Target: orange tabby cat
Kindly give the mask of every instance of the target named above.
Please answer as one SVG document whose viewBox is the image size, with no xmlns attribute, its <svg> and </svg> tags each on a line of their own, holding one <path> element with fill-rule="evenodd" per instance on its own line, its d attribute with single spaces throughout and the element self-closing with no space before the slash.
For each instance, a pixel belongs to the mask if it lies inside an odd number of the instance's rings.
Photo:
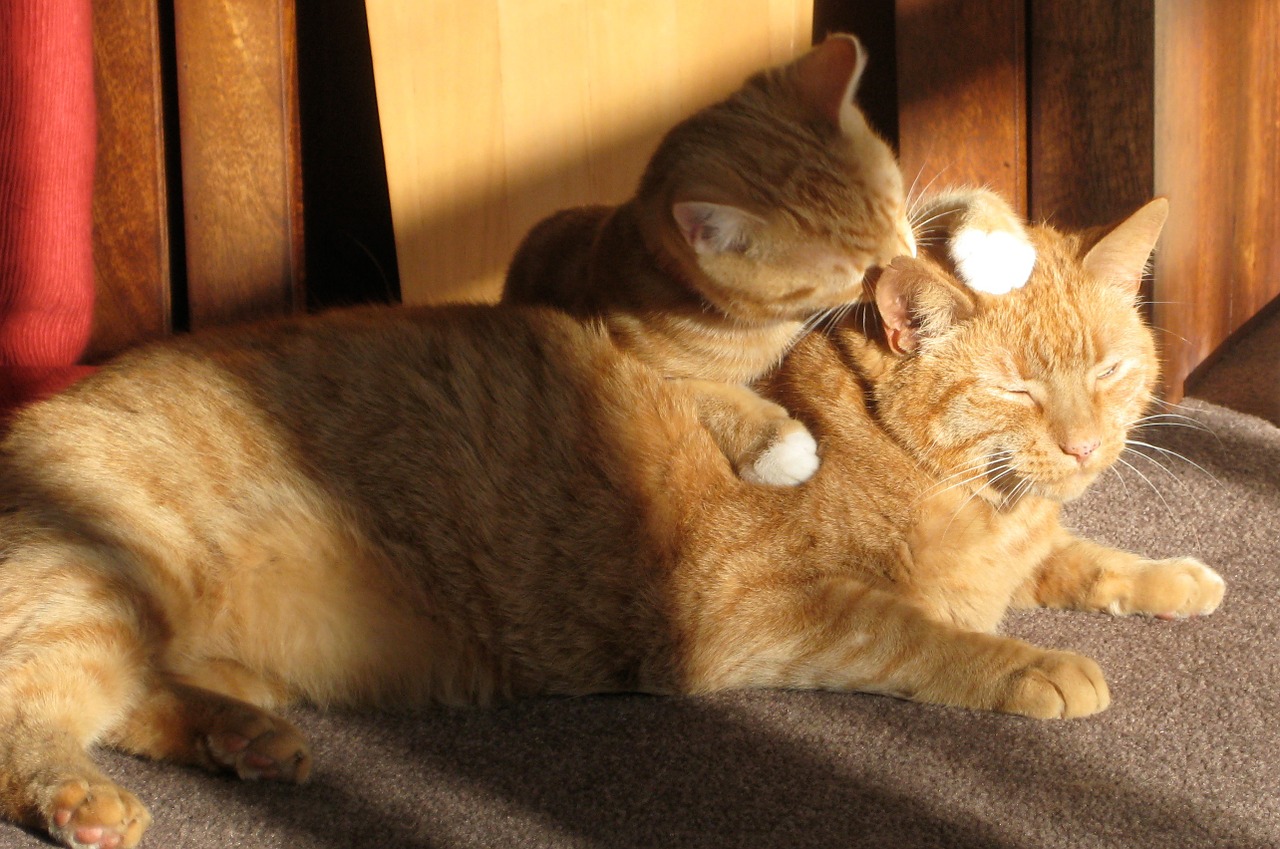
<svg viewBox="0 0 1280 849">
<path fill-rule="evenodd" d="M 901 176 L 891 150 L 871 129 L 852 101 L 867 58 L 854 36 L 834 35 L 795 62 L 751 77 L 738 92 L 672 128 L 656 150 L 632 199 L 615 208 L 598 206 L 561 211 L 537 225 L 519 248 L 509 269 L 504 295 L 507 302 L 558 306 L 580 316 L 602 317 L 616 343 L 638 355 L 646 363 L 694 390 L 703 419 L 744 479 L 791 485 L 807 479 L 818 465 L 812 437 L 784 409 L 759 397 L 747 385 L 777 364 L 809 320 L 859 300 L 865 271 L 916 250 L 904 206 Z"/>
<path fill-rule="evenodd" d="M 616 348 L 604 332 L 555 311 L 505 307 L 364 310 L 209 333 L 146 347 L 16 418 L 0 454 L 0 813 L 75 847 L 134 847 L 151 818 L 141 802 L 97 769 L 86 750 L 94 744 L 258 778 L 305 781 L 312 764 L 303 735 L 270 708 L 296 699 L 359 706 L 477 703 L 532 694 L 697 693 L 739 686 L 857 690 L 1045 718 L 1083 716 L 1108 706 L 1108 686 L 1092 660 L 991 634 L 1010 603 L 1180 616 L 1213 611 L 1224 591 L 1220 578 L 1197 560 L 1150 561 L 1075 538 L 1058 524 L 1058 502 L 1076 495 L 1117 456 L 1155 377 L 1151 336 L 1133 306 L 1139 275 L 1164 218 L 1163 202 L 1153 202 L 1093 246 L 1040 227 L 1031 236 L 1041 255 L 1030 283 L 1003 296 L 973 293 L 927 262 L 899 258 L 876 283 L 886 334 L 863 337 L 852 319 L 830 334 L 804 338 L 767 386 L 771 396 L 801 415 L 821 441 L 824 462 L 811 481 L 794 488 L 757 487 L 737 477 L 701 424 L 691 395 Z"/>
</svg>

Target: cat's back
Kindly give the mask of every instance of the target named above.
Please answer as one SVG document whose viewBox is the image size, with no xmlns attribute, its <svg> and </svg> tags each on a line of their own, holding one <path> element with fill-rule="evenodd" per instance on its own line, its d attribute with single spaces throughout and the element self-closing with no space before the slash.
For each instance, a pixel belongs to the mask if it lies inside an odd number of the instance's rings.
<svg viewBox="0 0 1280 849">
<path fill-rule="evenodd" d="M 547 309 L 473 307 L 447 308 L 365 308 L 231 328 L 147 346 L 121 358 L 63 394 L 17 415 L 4 442 L 9 466 L 45 461 L 55 467 L 106 468 L 110 462 L 155 464 L 157 457 L 183 461 L 173 475 L 209 473 L 235 458 L 246 467 L 287 464 L 312 474 L 370 485 L 382 477 L 402 483 L 408 469 L 441 480 L 505 476 L 504 469 L 547 464 L 546 474 L 582 463 L 581 449 L 597 431 L 615 431 L 614 441 L 630 436 L 620 411 L 631 407 L 634 419 L 645 419 L 645 408 L 680 424 L 680 401 L 664 392 L 659 378 L 611 345 L 603 332 Z M 650 432 L 651 440 L 675 431 L 669 427 Z M 119 474 L 142 471 L 118 464 Z"/>
<path fill-rule="evenodd" d="M 213 652 L 283 676 L 317 700 L 368 698 L 403 684 L 428 697 L 468 701 L 499 690 L 568 692 L 630 686 L 641 657 L 663 657 L 645 642 L 617 643 L 617 622 L 632 621 L 646 634 L 662 635 L 652 594 L 672 561 L 672 533 L 709 485 L 733 486 L 736 479 L 698 422 L 691 403 L 653 372 L 612 345 L 603 332 L 551 310 L 466 306 L 453 308 L 360 310 L 197 335 L 136 350 L 55 399 L 32 406 L 15 420 L 0 461 L 0 545 L 20 545 L 36 526 L 127 567 L 174 627 L 174 658 Z M 10 568 L 0 575 L 0 584 L 31 579 Z M 430 645 L 438 650 L 406 657 L 403 647 Z"/>
<path fill-rule="evenodd" d="M 553 305 L 577 314 L 589 312 L 598 293 L 592 290 L 590 278 L 593 249 L 601 228 L 615 208 L 602 205 L 589 205 L 562 210 L 552 214 L 535 225 L 517 247 L 508 269 L 502 299 L 508 303 Z"/>
</svg>

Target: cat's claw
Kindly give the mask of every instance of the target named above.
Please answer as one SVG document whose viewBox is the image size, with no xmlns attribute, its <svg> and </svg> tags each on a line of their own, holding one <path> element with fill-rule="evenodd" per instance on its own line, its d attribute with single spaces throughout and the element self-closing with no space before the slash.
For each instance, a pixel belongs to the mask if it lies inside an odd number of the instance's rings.
<svg viewBox="0 0 1280 849">
<path fill-rule="evenodd" d="M 955 236 L 951 242 L 950 251 L 958 272 L 970 288 L 991 294 L 1003 294 L 1023 286 L 1029 279 L 1036 260 L 1036 250 L 1024 237 L 1003 231 L 990 232 L 976 229 L 966 229 Z"/>
<path fill-rule="evenodd" d="M 145 829 L 150 825 L 151 817 L 146 809 L 132 794 L 111 783 L 92 783 L 79 779 L 72 779 L 63 784 L 54 794 L 52 803 L 53 813 L 47 829 L 52 837 L 71 849 L 131 849 L 138 844 Z"/>
<path fill-rule="evenodd" d="M 809 479 L 820 465 L 816 442 L 806 429 L 800 428 L 787 433 L 773 443 L 749 466 L 742 471 L 742 478 L 753 483 L 781 486 L 795 486 Z"/>
</svg>

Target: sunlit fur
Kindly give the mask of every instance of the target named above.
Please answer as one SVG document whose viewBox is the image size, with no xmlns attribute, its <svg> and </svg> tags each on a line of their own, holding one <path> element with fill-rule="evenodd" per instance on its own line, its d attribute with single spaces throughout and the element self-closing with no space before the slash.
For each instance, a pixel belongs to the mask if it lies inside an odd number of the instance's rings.
<svg viewBox="0 0 1280 849">
<path fill-rule="evenodd" d="M 141 802 L 96 768 L 86 749 L 95 744 L 253 778 L 304 781 L 313 766 L 302 732 L 269 709 L 297 700 L 362 708 L 484 703 L 522 696 L 630 691 L 685 695 L 746 686 L 855 690 L 1043 718 L 1083 716 L 1106 708 L 1111 695 L 1096 663 L 991 633 L 1010 603 L 1185 617 L 1215 609 L 1223 583 L 1196 560 L 1149 561 L 1073 537 L 1057 524 L 1057 502 L 1014 486 L 1004 499 L 975 494 L 954 429 L 981 443 L 976 417 L 922 380 L 928 346 L 972 334 L 973 355 L 930 367 L 937 381 L 965 385 L 978 348 L 1047 346 L 1065 375 L 1079 334 L 1133 328 L 1131 301 L 1094 299 L 1117 316 L 1061 308 L 1067 297 L 1091 298 L 1065 254 L 1026 287 L 1025 307 L 987 305 L 910 354 L 898 354 L 854 324 L 803 339 L 764 388 L 801 417 L 820 441 L 823 463 L 808 483 L 784 489 L 741 481 L 703 427 L 690 393 L 618 349 L 601 329 L 554 311 L 509 307 L 363 310 L 195 335 L 141 349 L 17 418 L 0 451 L 0 812 L 73 846 L 135 846 L 151 817 Z M 1037 432 L 1030 414 L 1009 408 L 1014 430 Z M 1035 235 L 1055 251 L 1071 241 Z"/>
<path fill-rule="evenodd" d="M 1158 371 L 1152 334 L 1135 307 L 1137 288 L 1093 279 L 1078 263 L 1079 240 L 1041 227 L 1032 233 L 1040 259 L 1028 285 L 1003 296 L 967 292 L 965 309 L 973 314 L 951 326 L 942 327 L 895 370 L 884 389 L 880 409 L 885 425 L 935 473 L 945 476 L 969 470 L 974 480 L 989 484 L 981 494 L 994 501 L 1034 494 L 1060 501 L 1077 496 L 1124 451 L 1128 427 L 1146 410 Z M 1097 443 L 1082 462 L 1065 448 Z"/>
<path fill-rule="evenodd" d="M 632 199 L 616 207 L 591 207 L 561 211 L 537 225 L 518 249 L 510 266 L 503 298 L 508 302 L 557 306 L 580 316 L 602 317 L 615 341 L 669 377 L 712 381 L 697 388 L 711 410 L 702 416 L 736 467 L 749 467 L 762 450 L 796 427 L 782 410 L 759 401 L 741 387 L 776 365 L 808 323 L 859 300 L 865 271 L 914 250 L 914 238 L 906 218 L 901 176 L 893 152 L 871 129 L 852 101 L 866 57 L 855 38 L 838 34 L 790 64 L 754 75 L 735 94 L 679 123 L 661 140 Z M 677 212 L 692 206 L 725 210 L 722 219 L 682 224 Z M 747 418 L 747 434 L 734 433 L 736 419 Z"/>
</svg>

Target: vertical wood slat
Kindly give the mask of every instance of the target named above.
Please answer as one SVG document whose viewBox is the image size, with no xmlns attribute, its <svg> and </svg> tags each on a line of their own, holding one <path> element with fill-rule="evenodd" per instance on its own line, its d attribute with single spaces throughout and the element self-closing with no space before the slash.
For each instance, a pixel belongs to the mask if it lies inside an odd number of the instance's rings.
<svg viewBox="0 0 1280 849">
<path fill-rule="evenodd" d="M 733 91 L 751 71 L 789 59 L 811 44 L 812 4 L 803 0 L 619 0 L 605 4 L 576 0 L 477 0 L 467 3 L 366 0 L 403 299 L 411 303 L 496 298 L 510 253 L 531 225 L 555 209 L 591 202 L 617 202 L 631 194 L 652 148 L 667 129 L 695 109 Z"/>
<path fill-rule="evenodd" d="M 1083 227 L 1111 223 L 1127 215 L 1152 198 L 1154 187 L 1154 0 L 1131 0 L 1122 4 L 1109 0 L 1039 0 L 1029 5 L 1030 217 L 1046 218 L 1064 227 Z"/>
<path fill-rule="evenodd" d="M 294 0 L 175 0 L 174 10 L 181 151 L 187 287 L 192 328 L 292 310 L 302 304 L 303 258 Z"/>
<path fill-rule="evenodd" d="M 94 3 L 93 42 L 99 135 L 93 206 L 95 284 L 96 288 L 94 327 L 86 359 L 100 360 L 136 342 L 166 334 L 171 326 L 170 269 L 159 23 L 155 0 L 106 0 Z"/>
<path fill-rule="evenodd" d="M 1024 1 L 1020 0 L 968 0 L 964 3 L 940 3 L 935 0 L 896 0 L 896 38 L 899 114 L 899 154 L 906 180 L 918 192 L 928 186 L 979 184 L 988 186 L 1013 202 L 1020 212 L 1027 211 L 1027 140 Z"/>
<path fill-rule="evenodd" d="M 1155 191 L 1170 198 L 1171 216 L 1157 252 L 1155 324 L 1165 330 L 1166 388 L 1174 398 L 1180 397 L 1186 379 L 1236 331 L 1280 293 L 1280 102 L 1275 84 L 1280 75 L 1280 5 L 1270 0 L 1237 0 L 1229 4 L 1205 4 L 1189 0 L 1165 0 L 1156 6 L 1155 120 L 1156 140 Z"/>
</svg>

